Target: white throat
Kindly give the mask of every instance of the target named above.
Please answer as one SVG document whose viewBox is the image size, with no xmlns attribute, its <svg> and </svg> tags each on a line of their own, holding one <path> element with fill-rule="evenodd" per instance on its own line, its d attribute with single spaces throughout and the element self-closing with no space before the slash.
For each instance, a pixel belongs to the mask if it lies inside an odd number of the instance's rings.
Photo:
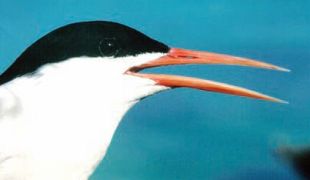
<svg viewBox="0 0 310 180">
<path fill-rule="evenodd" d="M 157 53 L 116 59 L 106 58 L 73 58 L 63 62 L 47 65 L 38 70 L 34 75 L 20 77 L 0 87 L 0 100 L 0 179 L 10 178 L 17 179 L 14 175 L 10 176 L 1 172 L 10 172 L 24 178 L 25 180 L 44 179 L 64 179 L 68 180 L 87 179 L 104 156 L 116 129 L 124 114 L 136 103 L 142 98 L 166 89 L 168 87 L 156 86 L 154 81 L 123 74 L 130 66 L 163 56 Z"/>
</svg>

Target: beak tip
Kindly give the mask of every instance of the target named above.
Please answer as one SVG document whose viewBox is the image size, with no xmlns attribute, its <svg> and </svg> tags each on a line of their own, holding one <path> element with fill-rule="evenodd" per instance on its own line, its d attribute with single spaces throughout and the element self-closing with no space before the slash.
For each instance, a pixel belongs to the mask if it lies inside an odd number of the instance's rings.
<svg viewBox="0 0 310 180">
<path fill-rule="evenodd" d="M 278 99 L 274 99 L 273 101 L 277 103 L 285 104 L 289 104 L 289 102 L 284 100 Z"/>
<path fill-rule="evenodd" d="M 284 100 L 280 99 L 270 96 L 262 94 L 259 94 L 262 96 L 258 98 L 260 99 L 270 101 L 276 103 L 285 104 L 289 104 L 289 102 Z"/>
<path fill-rule="evenodd" d="M 275 67 L 275 70 L 286 72 L 291 72 L 291 70 L 286 68 L 278 67 L 279 66 Z"/>
<path fill-rule="evenodd" d="M 287 101 L 280 101 L 280 103 L 285 104 L 289 104 L 289 102 Z"/>
</svg>

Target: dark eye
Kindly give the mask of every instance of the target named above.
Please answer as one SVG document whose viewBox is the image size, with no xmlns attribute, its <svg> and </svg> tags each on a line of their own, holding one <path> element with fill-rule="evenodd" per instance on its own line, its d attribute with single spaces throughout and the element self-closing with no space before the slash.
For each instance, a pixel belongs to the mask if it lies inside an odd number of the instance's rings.
<svg viewBox="0 0 310 180">
<path fill-rule="evenodd" d="M 117 55 L 119 51 L 119 47 L 115 39 L 113 38 L 108 38 L 106 39 L 102 39 L 104 40 L 100 41 L 99 48 L 100 54 L 103 56 L 115 56 Z"/>
</svg>

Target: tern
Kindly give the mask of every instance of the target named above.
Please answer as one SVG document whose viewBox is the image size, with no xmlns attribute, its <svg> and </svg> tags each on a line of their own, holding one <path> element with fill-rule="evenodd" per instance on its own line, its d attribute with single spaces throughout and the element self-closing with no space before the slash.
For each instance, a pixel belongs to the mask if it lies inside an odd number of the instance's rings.
<svg viewBox="0 0 310 180">
<path fill-rule="evenodd" d="M 126 112 L 141 99 L 162 91 L 182 87 L 235 95 L 277 102 L 285 102 L 279 99 L 239 87 L 217 82 L 195 78 L 172 75 L 144 73 L 139 71 L 148 68 L 173 65 L 200 64 L 215 64 L 247 66 L 284 71 L 288 70 L 271 64 L 244 58 L 215 53 L 173 48 L 153 39 L 134 29 L 118 23 L 103 21 L 90 21 L 70 24 L 59 28 L 47 34 L 28 47 L 0 77 L 0 180 L 87 180 L 105 155 L 115 131 Z"/>
</svg>

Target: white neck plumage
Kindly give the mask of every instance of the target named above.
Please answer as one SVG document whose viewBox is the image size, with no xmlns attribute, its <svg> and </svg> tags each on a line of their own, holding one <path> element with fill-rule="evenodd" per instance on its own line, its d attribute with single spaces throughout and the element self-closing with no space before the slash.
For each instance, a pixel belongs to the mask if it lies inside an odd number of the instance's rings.
<svg viewBox="0 0 310 180">
<path fill-rule="evenodd" d="M 59 63 L 46 65 L 31 76 L 23 76 L 1 86 L 2 98 L 6 104 L 1 104 L 0 139 L 0 144 L 2 156 L 11 158 L 0 163 L 0 178 L 5 177 L 1 172 L 17 172 L 20 178 L 23 173 L 26 180 L 43 179 L 64 179 L 68 180 L 87 179 L 104 156 L 119 122 L 127 111 L 142 98 L 160 91 L 167 89 L 167 87 L 157 86 L 152 80 L 126 75 L 123 72 L 134 63 L 140 63 L 163 54 L 154 54 L 152 55 L 143 55 L 139 57 L 127 57 L 134 59 L 118 60 L 105 58 L 75 58 Z"/>
</svg>

